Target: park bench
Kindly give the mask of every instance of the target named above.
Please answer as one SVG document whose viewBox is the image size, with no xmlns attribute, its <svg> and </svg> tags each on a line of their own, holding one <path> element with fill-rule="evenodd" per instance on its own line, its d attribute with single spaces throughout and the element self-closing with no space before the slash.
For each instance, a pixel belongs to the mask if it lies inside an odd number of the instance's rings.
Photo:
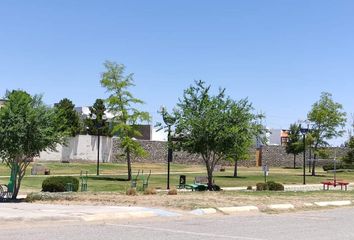
<svg viewBox="0 0 354 240">
<path fill-rule="evenodd" d="M 326 186 L 328 191 L 329 190 L 329 186 L 337 187 L 335 186 L 339 185 L 341 188 L 341 190 L 343 190 L 343 186 L 345 187 L 345 191 L 347 191 L 347 187 L 349 184 L 349 183 L 342 180 L 337 180 L 339 181 L 324 181 L 320 183 L 323 184 L 323 190 L 326 190 Z"/>
<path fill-rule="evenodd" d="M 193 191 L 205 191 L 208 187 L 208 177 L 204 176 L 196 176 L 193 184 L 185 184 L 185 188 L 187 189 L 191 189 Z"/>
<path fill-rule="evenodd" d="M 8 185 L 2 184 L 0 186 L 0 201 L 3 201 L 4 200 L 12 197 L 12 192 L 9 192 L 8 189 Z"/>
</svg>

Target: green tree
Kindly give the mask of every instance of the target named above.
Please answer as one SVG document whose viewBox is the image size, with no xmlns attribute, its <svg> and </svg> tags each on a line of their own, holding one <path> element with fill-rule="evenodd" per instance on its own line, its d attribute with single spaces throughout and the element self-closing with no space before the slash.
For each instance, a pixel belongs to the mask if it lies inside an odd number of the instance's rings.
<svg viewBox="0 0 354 240">
<path fill-rule="evenodd" d="M 304 149 L 304 148 L 299 125 L 294 123 L 295 124 L 291 124 L 290 127 L 288 137 L 288 142 L 286 146 L 286 153 L 289 154 L 293 154 L 293 162 L 294 160 L 293 166 L 295 170 L 296 166 L 296 156 L 305 150 Z"/>
<path fill-rule="evenodd" d="M 238 178 L 238 161 L 248 159 L 250 151 L 251 146 L 255 144 L 255 139 L 259 138 L 263 144 L 265 141 L 265 137 L 266 128 L 260 123 L 264 116 L 263 114 L 254 114 L 253 111 L 254 109 L 251 103 L 246 99 L 242 99 L 238 101 L 234 101 L 230 108 L 230 113 L 233 117 L 233 125 L 230 130 L 234 136 L 234 142 L 233 146 L 229 151 L 227 155 L 227 159 L 231 160 L 234 164 L 234 172 L 233 176 Z"/>
<path fill-rule="evenodd" d="M 242 145 L 238 145 L 239 136 L 242 129 L 248 125 L 243 125 L 245 120 L 240 121 L 239 113 L 243 111 L 240 109 L 243 105 L 225 96 L 225 89 L 220 89 L 217 95 L 210 95 L 210 86 L 207 86 L 203 81 L 199 81 L 184 91 L 183 99 L 181 99 L 177 105 L 175 131 L 175 135 L 181 140 L 177 143 L 179 148 L 190 153 L 196 153 L 201 155 L 206 167 L 208 178 L 208 189 L 212 191 L 213 179 L 213 172 L 215 167 L 221 159 L 225 160 L 231 157 L 236 158 L 246 151 L 241 148 L 247 146 L 247 151 L 249 143 L 247 138 L 247 144 Z M 246 99 L 240 101 L 251 110 L 250 105 Z M 247 117 L 244 119 L 253 119 Z"/>
<path fill-rule="evenodd" d="M 349 137 L 347 143 L 346 141 L 345 145 L 348 149 L 348 151 L 346 155 L 342 159 L 345 164 L 353 165 L 354 163 L 354 138 L 353 134 L 354 124 L 354 115 L 352 115 L 352 121 L 353 121 L 351 125 L 352 129 L 348 130 Z"/>
<path fill-rule="evenodd" d="M 79 116 L 75 109 L 75 106 L 70 99 L 64 98 L 59 103 L 54 106 L 54 110 L 57 117 L 56 121 L 56 125 L 58 129 L 58 131 L 64 132 L 73 137 L 80 133 L 81 128 L 81 124 Z"/>
<path fill-rule="evenodd" d="M 38 156 L 41 151 L 48 150 L 55 150 L 57 143 L 63 144 L 65 137 L 63 133 L 59 132 L 55 124 L 56 118 L 54 111 L 46 107 L 43 103 L 40 96 L 32 96 L 23 91 L 15 90 L 11 92 L 7 92 L 6 96 L 7 102 L 0 110 L 0 157 L 5 164 L 11 169 L 11 182 L 13 194 L 11 198 L 16 199 L 27 167 L 34 158 Z"/>
<path fill-rule="evenodd" d="M 111 136 L 111 131 L 109 123 L 107 118 L 105 114 L 106 109 L 105 105 L 104 100 L 100 99 L 96 99 L 96 100 L 93 106 L 89 108 L 90 112 L 89 116 L 85 120 L 85 125 L 87 129 L 87 133 L 91 135 Z"/>
<path fill-rule="evenodd" d="M 342 136 L 344 132 L 343 128 L 344 128 L 346 121 L 346 115 L 341 104 L 334 102 L 331 93 L 323 92 L 320 97 L 319 101 L 314 103 L 311 110 L 308 114 L 308 119 L 311 123 L 312 126 L 310 131 L 313 139 L 314 160 L 317 158 L 320 148 L 324 147 L 329 145 L 327 141 L 336 137 Z M 312 165 L 312 176 L 315 176 L 315 165 L 316 165 L 314 161 Z"/>
<path fill-rule="evenodd" d="M 138 104 L 143 104 L 142 100 L 135 98 L 129 90 L 130 87 L 134 86 L 133 79 L 133 74 L 125 75 L 125 66 L 122 64 L 118 64 L 114 62 L 106 61 L 104 64 L 106 71 L 102 73 L 101 84 L 107 91 L 110 94 L 107 100 L 108 109 L 114 116 L 112 123 L 113 125 L 112 133 L 118 136 L 120 141 L 120 145 L 126 157 L 128 170 L 128 180 L 131 180 L 132 176 L 131 161 L 131 155 L 140 156 L 146 155 L 146 152 L 138 142 L 132 139 L 137 136 L 142 136 L 138 129 L 138 123 L 145 122 L 150 120 L 150 116 L 148 112 L 141 111 L 134 107 Z"/>
</svg>

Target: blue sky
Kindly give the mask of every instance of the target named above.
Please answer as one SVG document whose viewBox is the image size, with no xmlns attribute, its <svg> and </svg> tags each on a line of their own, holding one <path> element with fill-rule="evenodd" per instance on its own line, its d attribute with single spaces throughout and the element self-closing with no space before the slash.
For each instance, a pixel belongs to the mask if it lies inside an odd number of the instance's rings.
<svg viewBox="0 0 354 240">
<path fill-rule="evenodd" d="M 354 52 L 354 1 L 296 0 L 260 1 L 220 0 L 139 1 L 83 1 L 45 0 L 21 1 L 2 0 L 0 4 L 0 95 L 4 94 L 6 89 L 22 89 L 32 93 L 43 93 L 45 103 L 52 104 L 65 97 L 71 99 L 77 106 L 90 105 L 98 98 L 107 97 L 99 82 L 104 60 L 110 60 L 125 64 L 128 72 L 135 72 L 135 85 L 132 92 L 147 103 L 140 108 L 153 114 L 153 123 L 159 120 L 157 111 L 162 104 L 171 109 L 182 95 L 184 90 L 195 80 L 201 79 L 212 85 L 214 89 L 225 86 L 228 95 L 235 99 L 248 97 L 257 111 L 263 111 L 267 117 L 265 125 L 275 128 L 287 128 L 290 123 L 305 118 L 313 103 L 318 100 L 322 91 L 331 92 L 335 100 L 343 104 L 345 111 L 349 114 L 354 112 L 353 100 Z"/>
</svg>

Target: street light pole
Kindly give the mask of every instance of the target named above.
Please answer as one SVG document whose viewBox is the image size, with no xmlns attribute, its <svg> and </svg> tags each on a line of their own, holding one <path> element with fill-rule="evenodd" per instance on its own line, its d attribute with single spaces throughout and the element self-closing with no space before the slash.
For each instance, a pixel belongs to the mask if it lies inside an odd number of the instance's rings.
<svg viewBox="0 0 354 240">
<path fill-rule="evenodd" d="M 97 131 L 97 138 L 98 136 L 97 143 L 97 176 L 99 176 L 99 165 L 100 149 L 100 130 L 98 126 Z"/>
<path fill-rule="evenodd" d="M 306 182 L 305 178 L 306 172 L 306 147 L 305 134 L 303 134 L 303 144 L 304 148 L 303 155 L 303 183 L 305 186 Z"/>
<path fill-rule="evenodd" d="M 99 176 L 100 172 L 99 167 L 100 169 L 100 162 L 99 164 L 100 154 L 100 136 L 101 138 L 100 129 L 104 126 L 104 122 L 107 118 L 104 113 L 100 115 L 101 117 L 99 118 L 96 114 L 92 113 L 91 113 L 89 117 L 91 120 L 95 121 L 94 125 L 95 125 L 97 132 L 97 160 L 96 175 Z M 89 129 L 88 126 L 87 129 Z"/>
<path fill-rule="evenodd" d="M 167 162 L 168 160 L 167 179 L 167 189 L 170 189 L 170 162 L 172 162 L 172 154 L 171 139 L 171 135 L 170 137 L 171 131 L 171 127 L 172 126 L 168 125 L 168 157 Z"/>
<path fill-rule="evenodd" d="M 163 119 L 164 123 L 166 124 L 168 133 L 167 144 L 168 149 L 167 164 L 167 189 L 170 189 L 170 163 L 172 162 L 173 156 L 172 142 L 171 133 L 171 129 L 172 125 L 176 122 L 176 118 L 168 113 L 165 107 L 161 107 L 161 112 Z"/>
<path fill-rule="evenodd" d="M 304 148 L 303 155 L 303 184 L 306 185 L 306 135 L 309 130 L 309 128 L 302 128 L 300 123 L 300 132 L 302 133 L 303 137 L 303 144 Z"/>
</svg>

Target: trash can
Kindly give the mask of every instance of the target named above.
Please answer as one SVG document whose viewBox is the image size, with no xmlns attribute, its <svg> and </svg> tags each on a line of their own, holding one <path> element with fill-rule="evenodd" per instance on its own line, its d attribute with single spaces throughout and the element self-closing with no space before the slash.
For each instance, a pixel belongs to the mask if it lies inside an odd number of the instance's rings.
<svg viewBox="0 0 354 240">
<path fill-rule="evenodd" d="M 186 175 L 180 175 L 179 182 L 179 188 L 185 188 L 186 180 Z"/>
</svg>

